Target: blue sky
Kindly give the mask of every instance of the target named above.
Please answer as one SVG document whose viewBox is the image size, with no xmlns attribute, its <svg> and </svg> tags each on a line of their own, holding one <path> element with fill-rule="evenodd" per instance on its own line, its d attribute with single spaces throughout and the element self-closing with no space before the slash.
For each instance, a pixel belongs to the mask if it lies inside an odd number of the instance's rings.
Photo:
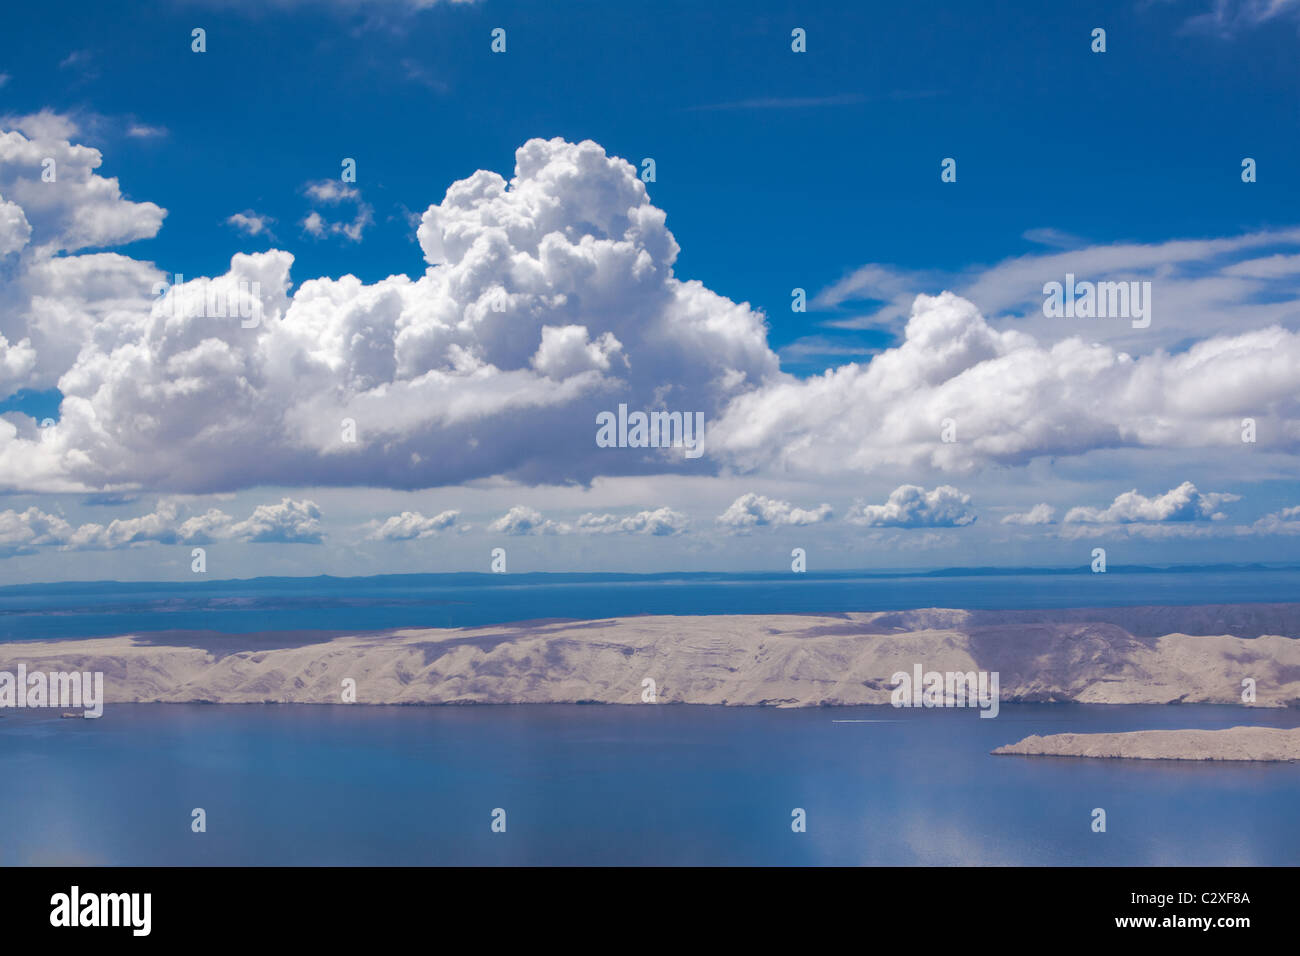
<svg viewBox="0 0 1300 956">
<path fill-rule="evenodd" d="M 161 228 L 128 227 L 146 238 L 55 250 L 56 257 L 108 249 L 188 278 L 225 274 L 235 253 L 292 252 L 291 281 L 353 275 L 369 286 L 401 273 L 418 281 L 432 265 L 415 228 L 451 184 L 486 169 L 511 178 L 517 149 L 534 137 L 597 142 L 609 156 L 656 160 L 656 180 L 644 186 L 680 249 L 671 274 L 750 308 L 785 374 L 801 379 L 899 345 L 913 297 L 953 290 L 975 306 L 995 331 L 1024 330 L 1045 347 L 1073 333 L 1036 315 L 1042 284 L 1070 268 L 1095 280 L 1126 274 L 1127 249 L 1155 249 L 1139 274 L 1186 311 L 1164 311 L 1148 336 L 1117 323 L 1082 334 L 1133 356 L 1182 354 L 1203 340 L 1273 327 L 1296 329 L 1297 240 L 1300 5 L 1191 0 L 1089 4 L 474 3 L 439 4 L 307 2 L 218 5 L 194 1 L 116 8 L 72 3 L 57 18 L 31 6 L 9 9 L 0 45 L 0 129 L 14 129 L 43 110 L 64 119 L 67 142 L 95 147 L 127 200 L 165 208 Z M 1141 560 L 1287 560 L 1293 535 L 1260 533 L 1257 522 L 1300 503 L 1293 478 L 1294 422 L 1276 396 L 1257 399 L 1273 440 L 1244 466 L 1169 422 L 1107 423 L 1125 437 L 1078 444 L 1050 437 L 1058 422 L 1012 456 L 994 445 L 963 461 L 886 452 L 874 468 L 869 437 L 842 469 L 791 467 L 789 448 L 833 449 L 806 424 L 774 426 L 757 457 L 741 433 L 781 403 L 745 409 L 727 399 L 707 408 L 724 423 L 729 459 L 656 482 L 648 467 L 563 470 L 542 459 L 405 479 L 388 470 L 269 469 L 255 479 L 199 481 L 176 464 L 136 472 L 118 463 L 96 472 L 106 479 L 6 476 L 4 509 L 62 515 L 72 528 L 153 513 L 161 497 L 223 493 L 224 499 L 181 498 L 180 517 L 220 506 L 236 521 L 285 497 L 319 506 L 319 544 L 248 532 L 230 541 L 248 570 L 414 571 L 409 541 L 358 556 L 349 529 L 399 513 L 481 509 L 481 517 L 443 546 L 450 571 L 487 549 L 491 516 L 524 505 L 572 528 L 579 513 L 626 515 L 668 507 L 710 529 L 707 543 L 651 532 L 629 548 L 618 534 L 533 533 L 520 538 L 566 538 L 562 561 L 604 563 L 613 557 L 649 568 L 752 566 L 753 536 L 771 528 L 825 539 L 834 566 L 1073 562 L 1082 545 L 1056 536 L 1070 507 L 1103 509 L 1132 488 L 1153 501 L 1191 481 L 1197 494 L 1237 495 L 1236 514 L 1183 494 L 1115 523 L 1206 526 L 1200 537 L 1124 536 Z M 808 510 L 828 501 L 840 517 L 885 504 L 896 487 L 915 484 L 928 493 L 948 485 L 973 498 L 969 523 L 939 517 L 839 526 L 765 506 L 743 543 L 712 520 L 746 492 Z M 90 575 L 112 557 L 55 536 L 15 544 L 0 566 L 17 580 Z M 54 367 L 1 387 L 0 408 L 49 415 L 61 398 Z M 184 574 L 188 549 L 168 536 L 126 542 L 141 575 Z M 356 194 L 336 204 L 308 195 L 310 185 L 338 181 L 341 158 L 357 159 Z M 1057 518 L 1046 525 L 1002 525 L 1001 518 L 1051 500 Z M 311 236 L 302 225 L 312 210 L 360 234 Z M 1227 422 L 1254 400 L 1226 394 L 1207 414 Z M 425 459 L 440 455 L 438 434 L 426 431 L 410 446 Z M 264 219 L 270 230 L 252 236 L 229 221 L 242 212 Z M 26 320 L 14 304 L 2 330 L 15 348 Z M 957 183 L 939 181 L 942 158 L 957 159 Z M 190 52 L 191 28 L 207 30 L 207 53 Z M 792 288 L 807 289 L 809 312 L 791 312 Z M 507 53 L 490 52 L 490 31 L 507 29 Z M 807 53 L 790 51 L 791 28 L 807 30 Z M 1257 160 L 1258 182 L 1241 182 L 1242 157 Z M 1186 256 L 1179 239 L 1223 242 Z M 1106 53 L 1090 50 L 1092 28 L 1106 28 Z"/>
<path fill-rule="evenodd" d="M 1186 32 L 1184 23 L 1208 3 L 957 4 L 485 3 L 404 13 L 398 4 L 291 4 L 244 16 L 196 3 L 143 4 L 127 11 L 74 3 L 60 23 L 30 5 L 12 9 L 0 50 L 10 80 L 1 92 L 6 112 L 31 113 L 43 107 L 103 114 L 108 172 L 122 177 L 126 192 L 168 208 L 167 228 L 131 252 L 187 275 L 213 274 L 235 252 L 258 248 L 220 224 L 235 210 L 252 207 L 274 216 L 303 276 L 354 274 L 369 281 L 423 269 L 401 209 L 420 211 L 473 168 L 505 170 L 516 147 L 533 136 L 593 139 L 616 156 L 657 159 L 658 179 L 650 192 L 683 248 L 679 271 L 738 301 L 764 308 L 778 347 L 808 331 L 788 310 L 790 287 L 821 288 L 864 261 L 950 271 L 1032 250 L 1026 229 L 1049 228 L 1099 242 L 1214 236 L 1292 222 L 1300 192 L 1300 111 L 1295 21 L 1270 23 L 1232 36 Z M 291 224 L 306 214 L 302 183 L 336 176 L 341 156 L 357 157 L 364 194 L 378 220 L 361 245 L 304 241 Z M 1245 192 L 1236 175 L 1243 154 L 1261 161 L 1260 183 Z M 946 155 L 958 158 L 960 191 L 943 190 L 936 169 Z M 158 139 L 121 137 L 121 117 L 168 131 Z M 809 30 L 809 54 L 796 58 L 788 48 L 792 23 Z M 204 24 L 210 35 L 206 55 L 189 52 L 188 30 Z M 488 32 L 508 27 L 508 53 L 493 57 Z M 1090 29 L 1108 28 L 1108 52 L 1090 53 Z"/>
</svg>

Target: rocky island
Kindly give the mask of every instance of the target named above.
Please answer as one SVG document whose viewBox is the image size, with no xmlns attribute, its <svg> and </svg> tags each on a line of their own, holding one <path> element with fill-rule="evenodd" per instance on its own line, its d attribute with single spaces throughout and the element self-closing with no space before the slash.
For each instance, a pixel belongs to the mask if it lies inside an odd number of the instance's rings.
<svg viewBox="0 0 1300 956">
<path fill-rule="evenodd" d="M 999 673 L 1001 701 L 1130 704 L 1206 703 L 1279 707 L 1300 706 L 1300 603 L 1029 611 L 978 611 L 946 609 L 794 615 L 639 616 L 591 620 L 549 620 L 477 627 L 401 629 L 369 633 L 291 632 L 248 635 L 173 631 L 76 640 L 0 643 L 0 667 L 104 673 L 105 702 L 343 703 L 349 681 L 358 704 L 560 703 L 641 703 L 651 680 L 656 702 L 791 707 L 890 704 L 893 674 L 921 665 L 928 671 Z M 1243 698 L 1244 682 L 1251 682 L 1254 700 Z"/>
<path fill-rule="evenodd" d="M 1066 756 L 1092 758 L 1122 758 L 1150 760 L 1247 761 L 1300 761 L 1300 728 L 1289 729 L 1266 727 L 1238 726 L 1219 730 L 1151 730 L 1111 733 L 1032 735 L 1016 743 L 997 748 L 991 752 L 998 755 Z"/>
</svg>

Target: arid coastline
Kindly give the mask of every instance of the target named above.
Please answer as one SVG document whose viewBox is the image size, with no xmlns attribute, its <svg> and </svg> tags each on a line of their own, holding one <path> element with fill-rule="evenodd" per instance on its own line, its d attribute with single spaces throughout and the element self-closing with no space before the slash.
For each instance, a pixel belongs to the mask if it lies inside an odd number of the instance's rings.
<svg viewBox="0 0 1300 956">
<path fill-rule="evenodd" d="M 343 703 L 350 685 L 358 704 L 569 703 L 640 704 L 650 691 L 656 702 L 794 707 L 889 704 L 894 673 L 915 667 L 948 672 L 998 672 L 1001 701 L 1109 704 L 1205 703 L 1285 707 L 1300 703 L 1300 604 L 1163 607 L 1038 612 L 931 609 L 895 612 L 781 615 L 649 616 L 583 621 L 533 621 L 509 625 L 316 636 L 309 633 L 246 635 L 177 632 L 0 645 L 0 671 L 22 662 L 29 670 L 103 672 L 106 702 Z M 1252 682 L 1254 701 L 1243 698 L 1246 681 Z"/>
</svg>

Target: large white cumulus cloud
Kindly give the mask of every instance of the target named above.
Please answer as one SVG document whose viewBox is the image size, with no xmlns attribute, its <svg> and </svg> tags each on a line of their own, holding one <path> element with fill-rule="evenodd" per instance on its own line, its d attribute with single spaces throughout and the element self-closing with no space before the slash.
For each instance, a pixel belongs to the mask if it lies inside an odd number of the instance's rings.
<svg viewBox="0 0 1300 956">
<path fill-rule="evenodd" d="M 291 255 L 281 251 L 235 256 L 227 276 L 192 281 L 163 300 L 113 317 L 107 328 L 89 335 L 58 381 L 65 396 L 58 425 L 40 435 L 24 434 L 21 423 L 0 421 L 0 484 L 11 486 L 113 487 L 140 484 L 165 490 L 208 491 L 260 484 L 375 484 L 412 489 L 500 474 L 532 482 L 582 480 L 604 473 L 691 467 L 680 449 L 598 449 L 595 414 L 626 401 L 629 407 L 719 414 L 732 397 L 772 379 L 779 371 L 760 314 L 671 274 L 678 247 L 630 164 L 609 156 L 594 142 L 574 143 L 532 140 L 518 150 L 513 180 L 483 170 L 451 186 L 442 202 L 426 211 L 418 235 L 430 267 L 417 281 L 398 275 L 369 286 L 352 277 L 308 280 L 289 295 Z M 211 284 L 234 296 L 240 288 L 260 290 L 260 325 L 188 314 L 172 300 Z M 356 442 L 344 441 L 344 420 L 354 421 Z M 146 291 L 157 277 L 147 270 L 136 277 Z"/>
</svg>

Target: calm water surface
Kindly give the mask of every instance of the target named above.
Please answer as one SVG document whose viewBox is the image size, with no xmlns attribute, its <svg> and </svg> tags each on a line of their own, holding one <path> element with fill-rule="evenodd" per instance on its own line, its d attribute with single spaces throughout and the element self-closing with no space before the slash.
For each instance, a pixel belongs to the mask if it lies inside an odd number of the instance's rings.
<svg viewBox="0 0 1300 956">
<path fill-rule="evenodd" d="M 1300 712 L 1196 706 L 1003 705 L 998 719 L 980 719 L 975 711 L 916 711 L 879 707 L 788 710 L 686 706 L 590 706 L 556 705 L 447 707 L 118 705 L 99 720 L 63 720 L 43 712 L 9 712 L 0 724 L 0 864 L 1051 864 L 1295 864 L 1300 860 L 1300 766 L 990 756 L 988 750 L 1032 733 L 1174 727 L 1226 727 L 1246 722 L 1300 726 Z M 207 833 L 191 833 L 190 812 L 197 806 L 207 810 Z M 791 832 L 791 809 L 807 811 L 808 833 Z M 507 810 L 507 833 L 490 832 L 491 811 Z M 1089 829 L 1095 806 L 1108 812 L 1107 833 Z"/>
</svg>

